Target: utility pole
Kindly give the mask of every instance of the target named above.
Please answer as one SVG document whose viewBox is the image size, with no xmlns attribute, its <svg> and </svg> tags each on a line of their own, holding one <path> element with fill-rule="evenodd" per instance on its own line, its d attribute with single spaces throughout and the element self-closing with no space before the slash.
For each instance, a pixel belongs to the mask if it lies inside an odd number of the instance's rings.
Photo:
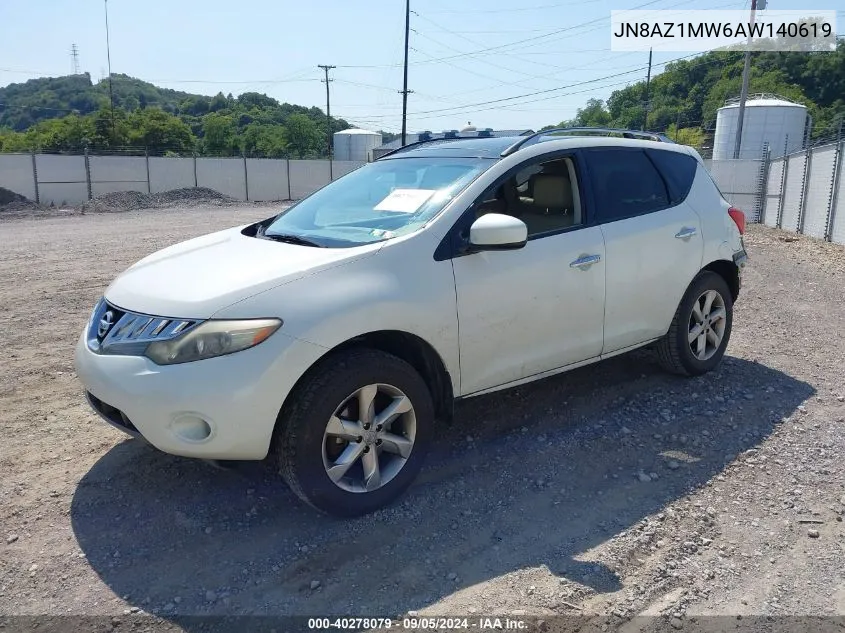
<svg viewBox="0 0 845 633">
<path fill-rule="evenodd" d="M 326 96 L 327 136 L 327 152 L 329 160 L 330 181 L 333 180 L 332 165 L 332 159 L 333 155 L 332 148 L 332 130 L 330 110 L 330 95 L 329 84 L 331 80 L 329 77 L 329 70 L 337 68 L 336 66 L 330 65 L 318 65 L 319 68 L 323 69 L 325 73 Z"/>
<path fill-rule="evenodd" d="M 403 89 L 401 92 L 403 96 L 402 123 L 401 142 L 402 146 L 406 146 L 407 120 L 407 99 L 409 91 L 408 88 L 408 65 L 409 43 L 410 19 L 410 0 L 406 0 L 405 31 L 404 66 L 404 72 Z"/>
<path fill-rule="evenodd" d="M 108 76 L 109 84 L 110 106 L 110 112 L 112 132 L 112 143 L 114 143 L 116 139 L 116 134 L 114 108 L 114 100 L 110 59 L 109 27 L 108 20 L 108 8 L 107 4 L 108 0 L 104 0 L 105 12 L 106 37 L 107 49 Z"/>
<path fill-rule="evenodd" d="M 649 54 L 649 58 L 647 76 L 645 91 L 645 98 L 644 111 L 645 109 L 643 124 L 640 131 L 644 131 L 647 126 L 647 119 L 650 107 L 649 99 L 650 97 L 650 78 L 652 67 L 652 61 L 653 49 L 650 47 Z"/>
<path fill-rule="evenodd" d="M 749 81 L 751 57 L 751 40 L 753 36 L 749 33 L 749 39 L 745 54 L 741 93 L 740 98 L 735 145 L 733 156 L 734 159 L 739 159 L 740 155 L 742 134 L 746 103 L 749 87 Z M 750 26 L 753 28 L 758 2 L 758 0 L 751 0 Z M 762 1 L 761 6 L 765 8 L 765 0 Z"/>
<path fill-rule="evenodd" d="M 79 56 L 77 44 L 73 43 L 71 49 L 72 67 L 73 75 L 80 75 L 78 56 Z"/>
</svg>

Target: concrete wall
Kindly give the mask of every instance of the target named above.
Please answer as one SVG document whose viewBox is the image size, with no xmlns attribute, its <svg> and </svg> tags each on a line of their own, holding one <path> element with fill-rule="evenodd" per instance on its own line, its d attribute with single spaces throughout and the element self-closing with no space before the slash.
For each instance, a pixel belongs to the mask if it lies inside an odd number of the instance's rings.
<svg viewBox="0 0 845 633">
<path fill-rule="evenodd" d="M 713 178 L 722 193 L 727 200 L 745 213 L 749 221 L 758 221 L 760 201 L 760 175 L 763 161 L 755 159 L 744 159 L 734 160 L 706 160 L 705 163 Z"/>
<path fill-rule="evenodd" d="M 210 188 L 240 200 L 246 200 L 246 191 L 244 161 L 240 158 L 205 158 L 197 160 L 197 186 Z"/>
<path fill-rule="evenodd" d="M 121 156 L 90 156 L 86 173 L 85 156 L 75 156 L 37 154 L 36 159 L 39 199 L 42 204 L 75 205 L 88 199 L 89 178 L 92 196 L 119 191 L 160 192 L 180 188 L 198 186 L 208 187 L 240 200 L 261 201 L 300 199 L 329 183 L 329 160 L 248 159 L 238 158 L 180 158 Z M 0 154 L 0 185 L 34 200 L 36 195 L 31 154 Z M 360 161 L 334 161 L 331 170 L 335 180 L 367 163 Z"/>
<path fill-rule="evenodd" d="M 142 157 L 116 156 L 89 156 L 89 162 L 91 181 L 92 195 L 97 196 L 105 193 L 121 191 L 136 191 L 148 194 L 148 185 L 146 169 L 146 159 Z"/>
<path fill-rule="evenodd" d="M 149 157 L 151 190 L 153 193 L 195 186 L 194 158 Z"/>
<path fill-rule="evenodd" d="M 329 161 L 325 160 L 290 160 L 290 167 L 291 193 L 292 199 L 300 199 L 314 192 L 329 182 Z"/>
<path fill-rule="evenodd" d="M 804 211 L 804 216 L 802 224 L 803 233 L 818 238 L 824 238 L 826 233 L 828 216 L 828 206 L 836 151 L 835 147 L 831 146 L 813 151 L 806 182 L 803 205 Z"/>
<path fill-rule="evenodd" d="M 776 228 L 779 215 L 780 205 L 780 197 L 782 184 L 784 164 L 785 160 L 777 160 L 771 162 L 767 177 L 766 194 L 764 204 L 762 222 L 768 226 Z"/>
<path fill-rule="evenodd" d="M 40 200 L 42 204 L 69 205 L 76 205 L 88 199 L 85 160 L 83 156 L 45 155 L 38 154 L 36 158 L 36 167 L 38 176 Z"/>
<path fill-rule="evenodd" d="M 287 161 L 283 159 L 247 159 L 247 166 L 249 185 L 249 200 L 254 201 L 262 201 L 285 200 L 291 198 L 291 192 L 289 187 Z"/>
<path fill-rule="evenodd" d="M 792 155 L 788 157 L 787 173 L 783 197 L 780 228 L 791 231 L 798 231 L 800 216 L 805 174 L 806 154 L 802 153 Z"/>
<path fill-rule="evenodd" d="M 35 200 L 35 184 L 32 166 L 32 159 L 30 155 L 16 154 L 0 154 L 0 186 L 4 187 L 26 197 L 31 200 Z"/>
<path fill-rule="evenodd" d="M 839 192 L 832 209 L 831 228 L 831 241 L 841 244 L 845 244 L 845 171 L 840 164 L 835 184 L 835 190 Z M 845 158 L 845 146 L 840 150 L 840 162 Z"/>
</svg>

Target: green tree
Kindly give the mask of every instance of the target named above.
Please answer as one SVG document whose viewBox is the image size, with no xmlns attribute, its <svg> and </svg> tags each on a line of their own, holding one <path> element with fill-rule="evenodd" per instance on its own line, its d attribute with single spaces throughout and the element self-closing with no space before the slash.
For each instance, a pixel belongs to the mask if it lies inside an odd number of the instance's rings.
<svg viewBox="0 0 845 633">
<path fill-rule="evenodd" d="M 705 135 L 704 131 L 697 127 L 689 128 L 679 128 L 673 123 L 667 128 L 666 132 L 667 136 L 676 142 L 681 144 L 690 146 L 699 150 L 704 146 L 705 140 Z"/>
<path fill-rule="evenodd" d="M 605 109 L 603 100 L 598 99 L 590 99 L 585 106 L 577 111 L 575 122 L 575 126 L 600 127 L 605 127 L 610 123 L 611 119 L 609 112 Z"/>
<path fill-rule="evenodd" d="M 218 114 L 213 112 L 203 117 L 203 146 L 206 153 L 212 155 L 230 155 L 234 153 L 233 150 L 237 147 L 234 123 L 230 116 Z"/>
<path fill-rule="evenodd" d="M 287 156 L 288 146 L 286 130 L 282 125 L 265 125 L 254 123 L 249 124 L 241 135 L 241 150 L 247 156 L 280 158 Z"/>
<path fill-rule="evenodd" d="M 216 112 L 223 109 L 227 107 L 227 101 L 225 96 L 220 92 L 212 98 L 209 107 L 209 112 Z"/>
<path fill-rule="evenodd" d="M 150 107 L 133 113 L 128 119 L 129 133 L 129 141 L 131 145 L 142 145 L 146 147 L 153 153 L 160 154 L 166 151 L 177 152 L 187 152 L 193 149 L 196 140 L 191 131 L 190 127 L 175 116 L 159 109 Z"/>
<path fill-rule="evenodd" d="M 304 114 L 293 114 L 287 118 L 286 124 L 288 141 L 290 149 L 297 157 L 302 158 L 320 155 L 318 147 L 320 142 L 320 136 L 319 129 L 315 121 Z"/>
</svg>

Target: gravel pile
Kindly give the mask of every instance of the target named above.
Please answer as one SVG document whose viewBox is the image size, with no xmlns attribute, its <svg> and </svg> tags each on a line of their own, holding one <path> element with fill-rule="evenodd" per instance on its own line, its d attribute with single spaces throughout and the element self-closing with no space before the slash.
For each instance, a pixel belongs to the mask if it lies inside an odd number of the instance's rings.
<svg viewBox="0 0 845 633">
<path fill-rule="evenodd" d="M 237 203 L 238 201 L 212 189 L 203 187 L 177 189 L 159 193 L 147 194 L 136 191 L 130 191 L 107 193 L 96 197 L 76 207 L 81 213 L 106 213 L 177 206 L 184 207 L 192 207 L 200 205 L 226 206 Z"/>
<path fill-rule="evenodd" d="M 38 204 L 19 194 L 6 188 L 0 187 L 0 212 L 12 212 L 32 210 L 36 210 L 40 208 Z"/>
</svg>

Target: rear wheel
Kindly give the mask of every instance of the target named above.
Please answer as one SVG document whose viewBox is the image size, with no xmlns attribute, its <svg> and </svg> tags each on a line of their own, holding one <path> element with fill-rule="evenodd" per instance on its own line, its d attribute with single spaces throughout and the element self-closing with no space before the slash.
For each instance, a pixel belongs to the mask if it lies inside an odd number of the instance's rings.
<svg viewBox="0 0 845 633">
<path fill-rule="evenodd" d="M 668 333 L 657 345 L 658 356 L 664 368 L 674 373 L 691 376 L 704 374 L 717 366 L 724 355 L 731 333 L 733 309 L 732 295 L 726 281 L 719 275 L 709 271 L 701 272 L 693 281 L 678 307 Z"/>
<path fill-rule="evenodd" d="M 291 396 L 291 404 L 283 411 L 275 441 L 281 473 L 294 492 L 305 501 L 321 511 L 342 516 L 351 516 L 368 513 L 390 503 L 409 486 L 419 471 L 428 448 L 434 420 L 434 408 L 426 384 L 413 367 L 397 357 L 377 350 L 354 350 L 336 354 L 324 360 Z"/>
</svg>

